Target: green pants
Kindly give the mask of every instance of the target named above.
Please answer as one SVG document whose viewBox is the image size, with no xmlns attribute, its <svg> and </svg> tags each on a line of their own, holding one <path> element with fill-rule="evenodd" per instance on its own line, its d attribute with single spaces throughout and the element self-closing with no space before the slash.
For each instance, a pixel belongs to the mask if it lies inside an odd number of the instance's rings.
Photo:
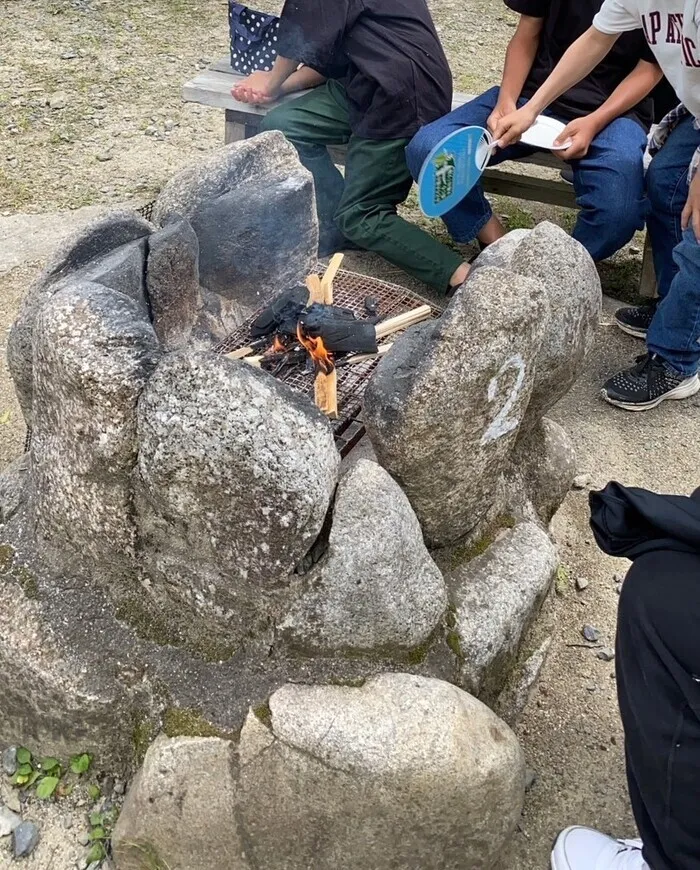
<svg viewBox="0 0 700 870">
<path fill-rule="evenodd" d="M 332 80 L 305 95 L 275 108 L 263 119 L 262 130 L 280 130 L 297 148 L 301 161 L 314 175 L 321 234 L 329 240 L 335 230 L 340 248 L 343 236 L 360 247 L 378 253 L 416 278 L 443 293 L 448 289 L 451 276 L 464 259 L 415 225 L 399 217 L 396 207 L 405 201 L 413 182 L 403 154 L 409 139 L 373 140 L 356 137 L 350 129 L 348 108 L 344 86 Z M 332 162 L 326 146 L 347 145 L 345 179 Z"/>
</svg>

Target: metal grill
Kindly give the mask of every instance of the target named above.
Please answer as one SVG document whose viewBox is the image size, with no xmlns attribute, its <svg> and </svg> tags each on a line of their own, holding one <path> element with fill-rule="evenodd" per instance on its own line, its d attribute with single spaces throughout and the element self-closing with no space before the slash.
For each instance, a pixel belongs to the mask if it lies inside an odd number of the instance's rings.
<svg viewBox="0 0 700 870">
<path fill-rule="evenodd" d="M 153 209 L 155 205 L 155 201 L 152 201 L 137 209 L 136 208 L 136 212 L 150 222 L 152 218 Z"/>
<path fill-rule="evenodd" d="M 409 311 L 426 304 L 430 305 L 433 318 L 438 318 L 443 311 L 432 302 L 400 286 L 341 269 L 334 280 L 334 304 L 351 309 L 359 319 L 367 319 L 364 303 L 367 296 L 377 299 L 379 316 L 384 320 Z M 366 385 L 379 360 L 375 359 L 367 362 L 337 367 L 338 420 L 330 421 L 339 451 L 343 457 L 359 442 L 365 431 L 361 418 L 362 402 Z M 292 369 L 285 369 L 275 376 L 297 392 L 306 395 L 313 401 L 314 383 L 314 373 L 299 367 Z M 246 346 L 251 342 L 250 327 L 260 312 L 256 312 L 253 316 L 217 346 L 216 351 L 223 354 Z M 386 338 L 384 342 L 394 341 L 400 332 Z M 324 270 L 320 267 L 317 271 L 322 275 Z"/>
</svg>

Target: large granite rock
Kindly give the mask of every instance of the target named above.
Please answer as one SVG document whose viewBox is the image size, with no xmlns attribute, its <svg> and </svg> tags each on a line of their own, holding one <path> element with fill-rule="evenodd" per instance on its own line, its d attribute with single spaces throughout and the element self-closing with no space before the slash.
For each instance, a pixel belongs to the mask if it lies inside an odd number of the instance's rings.
<svg viewBox="0 0 700 870">
<path fill-rule="evenodd" d="M 440 320 L 408 331 L 379 365 L 365 392 L 364 420 L 379 461 L 402 486 L 415 510 L 429 544 L 436 546 L 452 543 L 472 531 L 496 500 L 497 488 L 530 399 L 548 306 L 539 283 L 490 266 L 478 270 L 457 292 Z"/>
<path fill-rule="evenodd" d="M 537 362 L 536 380 L 525 423 L 528 428 L 535 426 L 544 413 L 566 394 L 581 373 L 587 355 L 592 348 L 602 308 L 602 294 L 599 276 L 594 262 L 583 246 L 554 224 L 543 222 L 530 232 L 513 253 L 509 267 L 513 272 L 536 280 L 545 289 L 549 302 L 549 314 L 545 322 L 544 338 Z"/>
<path fill-rule="evenodd" d="M 175 176 L 161 192 L 154 209 L 154 220 L 162 225 L 175 215 L 190 220 L 198 237 L 200 249 L 199 267 L 202 286 L 223 300 L 223 316 L 238 323 L 280 292 L 303 281 L 315 265 L 318 242 L 318 223 L 316 217 L 312 176 L 300 163 L 295 149 L 280 132 L 265 132 L 251 139 L 232 144 Z"/>
<path fill-rule="evenodd" d="M 235 814 L 234 745 L 229 741 L 216 738 L 160 737 L 151 746 L 129 791 L 112 836 L 113 856 L 118 870 L 149 870 L 163 867 L 172 870 L 194 870 L 198 868 L 219 868 L 229 870 L 247 870 L 243 844 L 238 834 Z"/>
<path fill-rule="evenodd" d="M 270 697 L 269 731 L 260 723 L 248 722 L 240 737 L 239 817 L 244 828 L 250 863 L 271 870 L 363 870 L 388 867 L 427 870 L 486 870 L 492 866 L 519 819 L 524 795 L 524 764 L 518 741 L 508 727 L 480 702 L 446 682 L 403 674 L 384 674 L 359 687 L 287 685 Z"/>
<path fill-rule="evenodd" d="M 240 323 L 265 303 L 287 289 L 302 282 L 313 266 L 309 253 L 317 243 L 317 229 L 314 217 L 314 194 L 312 177 L 299 165 L 295 171 L 289 170 L 283 175 L 270 177 L 263 175 L 258 179 L 201 205 L 190 219 L 200 243 L 200 273 L 203 286 L 227 300 L 235 310 Z"/>
<path fill-rule="evenodd" d="M 524 431 L 516 444 L 511 458 L 509 475 L 512 493 L 517 493 L 521 500 L 527 500 L 532 504 L 537 516 L 544 524 L 548 524 L 566 497 L 576 473 L 576 454 L 571 440 L 563 428 L 549 418 L 543 417 L 533 428 Z"/>
<path fill-rule="evenodd" d="M 173 220 L 162 229 L 154 233 L 149 240 L 149 252 L 147 266 L 147 287 L 152 320 L 155 331 L 164 349 L 168 351 L 184 349 L 190 340 L 202 305 L 199 275 L 199 244 L 195 233 L 187 220 Z"/>
<path fill-rule="evenodd" d="M 281 634 L 303 650 L 330 653 L 378 650 L 400 652 L 418 647 L 428 639 L 439 623 L 447 606 L 447 595 L 442 575 L 425 548 L 419 524 L 404 493 L 388 474 L 374 462 L 360 459 L 341 481 L 336 496 L 327 554 L 322 562 L 306 579 L 306 590 L 280 625 Z"/>
<path fill-rule="evenodd" d="M 495 712 L 512 727 L 518 724 L 531 698 L 547 660 L 553 639 L 548 636 L 513 672 L 510 676 L 494 707 Z"/>
<path fill-rule="evenodd" d="M 143 241 L 153 230 L 153 226 L 133 212 L 115 211 L 92 222 L 72 235 L 63 243 L 42 274 L 30 288 L 22 302 L 18 316 L 9 332 L 7 353 L 8 365 L 27 425 L 32 427 L 32 336 L 37 315 L 49 298 L 64 285 L 64 280 L 82 271 L 89 275 L 88 280 L 95 280 L 120 291 L 142 302 L 143 274 Z M 140 278 L 138 272 L 138 262 L 142 263 Z"/>
<path fill-rule="evenodd" d="M 531 229 L 519 228 L 511 231 L 504 236 L 485 248 L 472 263 L 472 271 L 487 266 L 505 269 L 509 268 L 514 254 L 521 243 L 530 233 Z"/>
<path fill-rule="evenodd" d="M 96 284 L 77 283 L 53 296 L 39 312 L 34 331 L 34 426 L 31 452 L 32 496 L 37 540 L 52 551 L 70 548 L 94 568 L 131 563 L 135 540 L 131 480 L 137 453 L 136 406 L 140 394 L 158 359 L 158 342 L 149 322 L 144 319 L 137 303 L 122 294 Z"/>
<path fill-rule="evenodd" d="M 248 365 L 211 354 L 190 352 L 167 355 L 151 378 L 139 404 L 139 450 L 136 500 L 142 562 L 156 596 L 201 619 L 199 630 L 206 624 L 208 633 L 222 632 L 233 643 L 264 629 L 275 614 L 276 602 L 287 595 L 292 570 L 313 544 L 322 527 L 337 480 L 339 458 L 328 422 L 311 402 L 264 373 Z"/>
<path fill-rule="evenodd" d="M 462 687 L 492 704 L 503 687 L 517 657 L 522 639 L 537 613 L 552 583 L 558 564 L 557 551 L 545 532 L 534 523 L 522 523 L 505 533 L 482 555 L 460 566 L 446 577 L 454 606 L 453 650 L 458 653 Z"/>
</svg>

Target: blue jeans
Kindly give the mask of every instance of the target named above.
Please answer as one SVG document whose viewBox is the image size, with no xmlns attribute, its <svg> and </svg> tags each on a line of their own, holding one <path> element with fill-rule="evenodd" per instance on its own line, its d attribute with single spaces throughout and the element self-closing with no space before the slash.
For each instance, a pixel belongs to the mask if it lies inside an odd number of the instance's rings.
<svg viewBox="0 0 700 870">
<path fill-rule="evenodd" d="M 658 354 L 679 371 L 691 377 L 697 370 L 700 360 L 700 246 L 691 227 L 682 232 L 680 217 L 688 195 L 688 168 L 693 155 L 700 144 L 700 131 L 694 129 L 693 118 L 689 116 L 674 130 L 665 145 L 652 161 L 647 172 L 647 193 L 649 204 L 647 227 L 651 241 L 660 301 L 647 335 L 647 344 L 650 351 Z"/>
<path fill-rule="evenodd" d="M 647 142 L 645 133 L 639 124 L 625 117 L 614 121 L 595 138 L 586 157 L 571 162 L 574 174 L 574 188 L 580 210 L 573 235 L 589 252 L 595 261 L 609 257 L 627 243 L 644 224 L 645 205 L 643 157 Z M 472 125 L 484 127 L 498 100 L 499 88 L 495 87 L 469 103 L 419 130 L 407 147 L 407 162 L 413 176 L 416 180 L 424 161 L 432 149 L 445 136 L 463 127 Z M 460 203 L 442 218 L 455 242 L 465 243 L 473 240 L 492 216 L 491 208 L 479 184 Z M 494 154 L 489 165 L 530 156 L 538 150 L 519 143 Z M 519 106 L 527 101 L 520 99 Z"/>
</svg>

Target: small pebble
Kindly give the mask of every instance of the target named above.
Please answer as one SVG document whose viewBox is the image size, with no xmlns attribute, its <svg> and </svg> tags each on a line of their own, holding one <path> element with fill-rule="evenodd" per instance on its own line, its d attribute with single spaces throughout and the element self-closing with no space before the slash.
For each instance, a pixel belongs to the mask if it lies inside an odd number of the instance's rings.
<svg viewBox="0 0 700 870">
<path fill-rule="evenodd" d="M 78 56 L 76 52 L 75 52 L 71 50 L 65 52 L 61 55 L 61 59 L 64 60 L 69 60 L 74 59 Z"/>
<path fill-rule="evenodd" d="M 614 660 L 615 656 L 615 651 L 611 648 L 607 647 L 602 649 L 601 649 L 596 652 L 596 657 L 601 660 L 605 662 L 610 662 Z"/>
<path fill-rule="evenodd" d="M 534 770 L 528 769 L 526 770 L 525 789 L 526 791 L 530 791 L 537 782 L 537 774 Z"/>
<path fill-rule="evenodd" d="M 591 481 L 591 474 L 579 474 L 574 478 L 573 483 L 573 488 L 579 490 L 584 489 L 588 487 Z"/>
<path fill-rule="evenodd" d="M 589 585 L 589 580 L 584 577 L 577 577 L 575 582 L 576 584 L 576 588 L 580 591 L 584 591 Z"/>
<path fill-rule="evenodd" d="M 4 773 L 9 776 L 13 776 L 17 769 L 17 747 L 11 746 L 2 753 L 2 768 Z"/>
<path fill-rule="evenodd" d="M 34 850 L 39 843 L 40 833 L 36 824 L 30 821 L 24 821 L 13 831 L 13 852 L 16 859 L 29 856 Z"/>
<path fill-rule="evenodd" d="M 73 827 L 73 823 L 74 825 L 73 819 L 69 816 L 65 816 L 63 820 L 63 824 L 65 829 L 70 831 Z"/>
<path fill-rule="evenodd" d="M 90 842 L 90 838 L 88 832 L 83 832 L 85 833 L 80 834 L 78 838 L 78 843 L 82 846 L 87 846 Z"/>
<path fill-rule="evenodd" d="M 155 126 L 148 126 L 144 131 L 144 135 L 149 136 L 155 136 L 157 132 L 157 130 Z"/>
<path fill-rule="evenodd" d="M 96 159 L 100 162 L 105 162 L 109 161 L 113 159 L 113 154 L 109 152 L 101 152 L 96 155 Z"/>
<path fill-rule="evenodd" d="M 171 119 L 167 119 L 164 124 L 164 127 L 166 131 L 172 131 L 175 127 L 175 122 Z"/>
<path fill-rule="evenodd" d="M 583 626 L 582 633 L 583 637 L 590 642 L 597 642 L 600 638 L 600 631 L 593 626 L 588 624 Z"/>
<path fill-rule="evenodd" d="M 57 92 L 50 96 L 48 101 L 49 107 L 53 110 L 60 110 L 65 108 L 68 104 L 68 98 L 66 93 L 62 92 Z"/>
<path fill-rule="evenodd" d="M 10 810 L 5 806 L 0 806 L 0 839 L 8 836 L 20 825 L 22 820 L 20 816 Z"/>
<path fill-rule="evenodd" d="M 630 245 L 628 249 L 631 254 L 636 255 L 640 254 L 641 253 L 640 249 L 636 246 Z"/>
<path fill-rule="evenodd" d="M 114 789 L 113 790 L 115 795 L 119 796 L 124 795 L 126 789 L 125 784 L 122 780 L 117 780 L 114 785 Z"/>
</svg>

